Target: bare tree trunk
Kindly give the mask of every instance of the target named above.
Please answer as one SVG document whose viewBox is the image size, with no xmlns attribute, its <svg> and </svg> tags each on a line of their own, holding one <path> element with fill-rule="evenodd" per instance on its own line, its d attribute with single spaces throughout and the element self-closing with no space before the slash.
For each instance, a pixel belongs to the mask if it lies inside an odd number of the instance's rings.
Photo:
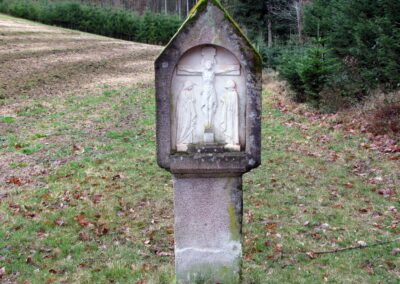
<svg viewBox="0 0 400 284">
<path fill-rule="evenodd" d="M 297 23 L 297 27 L 299 43 L 302 44 L 303 44 L 303 36 L 302 32 L 303 24 L 303 0 L 297 0 L 295 3 L 296 17 Z"/>
<path fill-rule="evenodd" d="M 269 48 L 272 47 L 273 42 L 272 37 L 273 39 L 272 34 L 272 23 L 271 19 L 268 19 L 268 46 Z"/>
<path fill-rule="evenodd" d="M 181 10 L 182 6 L 181 8 L 182 4 L 182 0 L 178 0 L 178 13 L 180 18 L 182 18 Z"/>
<path fill-rule="evenodd" d="M 189 0 L 186 0 L 186 18 L 189 14 L 189 8 L 190 10 L 189 5 Z"/>
</svg>

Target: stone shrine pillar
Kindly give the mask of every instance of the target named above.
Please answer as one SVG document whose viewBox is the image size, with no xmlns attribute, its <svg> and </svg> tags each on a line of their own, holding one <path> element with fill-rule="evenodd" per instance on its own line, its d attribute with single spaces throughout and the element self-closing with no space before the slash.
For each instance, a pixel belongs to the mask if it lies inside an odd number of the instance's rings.
<svg viewBox="0 0 400 284">
<path fill-rule="evenodd" d="M 177 283 L 239 283 L 242 251 L 242 175 L 260 164 L 261 62 L 260 56 L 217 0 L 200 0 L 192 10 L 188 18 L 159 56 L 155 63 L 156 76 L 157 138 L 157 159 L 159 166 L 171 172 L 173 176 L 175 224 L 175 262 Z"/>
</svg>

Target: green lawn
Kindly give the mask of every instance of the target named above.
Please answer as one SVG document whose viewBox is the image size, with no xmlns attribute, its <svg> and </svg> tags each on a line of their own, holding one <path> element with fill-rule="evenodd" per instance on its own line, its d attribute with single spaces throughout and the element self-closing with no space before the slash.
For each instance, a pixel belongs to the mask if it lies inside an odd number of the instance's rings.
<svg viewBox="0 0 400 284">
<path fill-rule="evenodd" d="M 171 175 L 157 167 L 155 157 L 154 89 L 148 87 L 118 88 L 103 86 L 88 93 L 47 99 L 33 98 L 11 118 L 2 117 L 0 124 L 0 154 L 5 160 L 9 156 L 16 157 L 8 166 L 15 170 L 15 175 L 2 182 L 4 189 L 0 191 L 0 267 L 5 269 L 1 281 L 15 283 L 173 283 L 173 211 Z M 400 241 L 374 246 L 378 242 L 394 240 L 400 233 L 399 199 L 395 189 L 399 189 L 399 161 L 380 153 L 360 147 L 365 138 L 355 135 L 349 135 L 332 127 L 337 123 L 334 116 L 311 118 L 296 112 L 283 112 L 275 106 L 276 98 L 267 92 L 263 92 L 262 165 L 244 177 L 244 240 L 243 283 L 398 283 L 400 279 L 400 257 L 391 254 L 394 248 L 400 247 Z M 330 251 L 340 248 L 356 246 L 361 241 L 368 245 L 364 248 L 320 255 L 309 252 Z M 29 181 L 19 177 L 26 171 L 40 172 Z M 392 189 L 391 195 L 385 197 L 378 192 L 383 189 Z"/>
</svg>

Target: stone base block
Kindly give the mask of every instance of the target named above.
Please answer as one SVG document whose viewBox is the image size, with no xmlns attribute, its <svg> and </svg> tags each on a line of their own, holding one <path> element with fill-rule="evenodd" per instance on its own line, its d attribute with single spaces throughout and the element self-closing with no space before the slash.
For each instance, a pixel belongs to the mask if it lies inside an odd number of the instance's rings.
<svg viewBox="0 0 400 284">
<path fill-rule="evenodd" d="M 242 213 L 242 177 L 231 177 L 201 178 L 174 176 L 174 200 L 175 222 L 175 262 L 177 283 L 240 283 L 240 272 L 242 248 L 241 239 Z"/>
</svg>

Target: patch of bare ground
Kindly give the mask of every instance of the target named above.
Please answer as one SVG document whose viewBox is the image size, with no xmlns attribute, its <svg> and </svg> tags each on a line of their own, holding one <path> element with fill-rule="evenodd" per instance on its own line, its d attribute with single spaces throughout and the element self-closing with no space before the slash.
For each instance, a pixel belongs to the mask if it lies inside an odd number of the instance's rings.
<svg viewBox="0 0 400 284">
<path fill-rule="evenodd" d="M 89 96 L 101 96 L 105 84 L 109 88 L 128 88 L 137 85 L 149 85 L 153 79 L 153 62 L 162 47 L 111 39 L 100 36 L 46 26 L 12 18 L 0 18 L 0 117 L 12 117 L 16 120 L 13 124 L 0 123 L 0 194 L 4 194 L 9 190 L 15 188 L 33 188 L 44 185 L 43 178 L 66 162 L 79 159 L 86 146 L 93 151 L 104 142 L 105 132 L 114 129 L 129 129 L 139 113 L 131 106 L 130 117 L 118 117 L 118 123 L 113 119 L 108 120 L 98 116 L 99 113 L 105 113 L 118 105 L 123 108 L 118 101 L 98 103 L 92 107 L 84 106 L 76 113 L 68 114 L 66 98 L 79 102 Z M 62 118 L 55 123 L 49 116 L 63 114 Z M 57 128 L 67 128 L 59 133 Z M 36 108 L 41 111 L 35 115 Z M 33 113 L 24 116 L 24 112 Z"/>
<path fill-rule="evenodd" d="M 27 33 L 31 32 L 44 33 L 81 33 L 78 31 L 70 30 L 66 29 L 62 29 L 51 26 L 45 25 L 39 23 L 35 23 L 23 19 L 19 19 L 10 17 L 0 18 L 0 32 L 10 32 Z"/>
<path fill-rule="evenodd" d="M 3 80 L 2 86 L 3 94 L 7 97 L 13 97 L 23 95 L 30 97 L 39 95 L 46 96 L 62 95 L 65 92 L 83 91 L 81 88 L 89 83 L 96 83 L 101 76 L 101 81 L 111 81 L 117 75 L 131 78 L 128 83 L 142 82 L 136 79 L 142 74 L 152 70 L 151 64 L 155 54 L 144 49 L 129 50 L 121 49 L 116 52 L 112 49 L 100 51 L 92 50 L 94 51 L 86 51 L 82 54 L 76 53 L 69 55 L 65 55 L 58 60 L 57 55 L 53 55 L 47 60 L 46 58 L 22 60 L 17 63 L 14 61 L 15 66 L 10 66 L 9 70 L 15 69 L 14 73 L 9 75 L 5 71 L 1 76 Z M 38 60 L 37 64 L 33 64 L 34 73 L 25 67 Z M 130 68 L 123 66 L 128 62 L 132 62 Z M 135 59 L 141 59 L 139 64 L 135 63 Z M 142 63 L 145 58 L 149 59 Z M 5 63 L 0 69 L 4 68 Z"/>
<path fill-rule="evenodd" d="M 95 36 L 92 41 L 90 36 L 85 39 L 81 38 L 77 40 L 69 38 L 68 33 L 62 42 L 56 41 L 41 42 L 30 45 L 30 39 L 17 43 L 10 43 L 8 47 L 0 52 L 0 86 L 3 96 L 14 97 L 23 94 L 29 97 L 37 95 L 60 95 L 66 86 L 70 92 L 90 83 L 97 82 L 95 77 L 101 77 L 101 82 L 114 82 L 115 75 L 121 78 L 116 82 L 123 83 L 135 83 L 135 78 L 139 78 L 139 82 L 148 77 L 141 74 L 151 71 L 152 63 L 156 54 L 160 51 L 160 47 L 117 40 L 112 40 Z M 131 69 L 124 68 L 130 62 Z M 136 62 L 139 58 L 141 62 L 136 67 Z M 147 66 L 143 66 L 143 60 L 147 61 Z M 7 36 L 2 39 L 7 41 Z M 83 72 L 86 76 L 80 76 Z M 120 66 L 121 62 L 125 66 Z"/>
<path fill-rule="evenodd" d="M 81 49 L 90 49 L 94 48 L 98 45 L 104 45 L 108 43 L 116 45 L 114 42 L 98 40 L 97 42 L 92 40 L 78 40 L 70 39 L 67 41 L 39 42 L 33 42 L 27 41 L 15 43 L 8 43 L 3 45 L 0 49 L 0 60 L 3 62 L 19 59 L 23 59 L 31 57 L 36 57 L 45 55 L 49 53 L 65 52 L 78 50 Z M 81 45 L 79 49 L 77 49 L 77 45 Z"/>
</svg>

